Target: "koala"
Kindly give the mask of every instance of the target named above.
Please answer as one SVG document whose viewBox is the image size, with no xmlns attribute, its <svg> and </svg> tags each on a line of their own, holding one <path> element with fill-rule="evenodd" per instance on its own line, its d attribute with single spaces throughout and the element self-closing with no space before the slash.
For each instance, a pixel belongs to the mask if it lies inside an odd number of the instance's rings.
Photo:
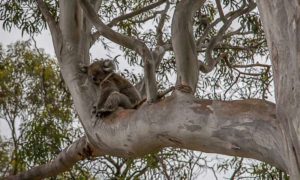
<svg viewBox="0 0 300 180">
<path fill-rule="evenodd" d="M 90 81 L 98 87 L 97 99 L 96 103 L 94 107 L 93 113 L 96 113 L 97 117 L 101 116 L 105 116 L 115 111 L 118 107 L 122 107 L 126 109 L 130 109 L 135 107 L 135 105 L 141 101 L 141 97 L 139 93 L 133 85 L 127 80 L 118 74 L 114 72 L 116 68 L 112 60 L 104 59 L 106 60 L 98 60 L 94 62 L 88 66 L 82 66 L 82 71 L 88 75 Z"/>
</svg>

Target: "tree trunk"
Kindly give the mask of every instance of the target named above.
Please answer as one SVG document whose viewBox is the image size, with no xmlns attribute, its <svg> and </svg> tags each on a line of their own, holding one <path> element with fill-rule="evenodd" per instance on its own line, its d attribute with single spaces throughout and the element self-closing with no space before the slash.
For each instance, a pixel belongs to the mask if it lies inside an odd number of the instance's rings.
<svg viewBox="0 0 300 180">
<path fill-rule="evenodd" d="M 280 125 L 282 129 L 282 133 L 286 140 L 282 147 L 289 161 L 288 166 L 288 172 L 293 180 L 300 180 L 300 117 L 300 77 L 299 73 L 300 67 L 300 5 L 298 0 L 260 0 L 258 3 L 259 10 L 261 17 L 271 55 L 274 78 L 277 110 L 277 117 L 280 121 Z"/>
</svg>

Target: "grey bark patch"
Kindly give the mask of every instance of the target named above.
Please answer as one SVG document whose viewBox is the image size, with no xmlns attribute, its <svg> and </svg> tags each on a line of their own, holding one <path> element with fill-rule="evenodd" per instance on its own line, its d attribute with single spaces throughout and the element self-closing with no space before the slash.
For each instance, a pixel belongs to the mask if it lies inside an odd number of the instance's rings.
<svg viewBox="0 0 300 180">
<path fill-rule="evenodd" d="M 97 144 L 101 146 L 103 148 L 109 148 L 109 146 L 105 143 L 103 142 L 101 138 L 98 134 L 97 132 L 96 135 L 98 141 Z"/>
<path fill-rule="evenodd" d="M 131 135 L 127 135 L 127 139 L 130 143 L 132 140 L 132 139 Z"/>
<path fill-rule="evenodd" d="M 199 131 L 203 128 L 199 125 L 185 125 L 185 128 L 189 131 L 193 132 L 195 131 Z"/>
<path fill-rule="evenodd" d="M 187 121 L 192 124 L 194 124 L 194 121 L 192 120 Z"/>
<path fill-rule="evenodd" d="M 275 114 L 271 114 L 271 117 L 275 119 L 277 118 L 277 115 Z"/>
</svg>

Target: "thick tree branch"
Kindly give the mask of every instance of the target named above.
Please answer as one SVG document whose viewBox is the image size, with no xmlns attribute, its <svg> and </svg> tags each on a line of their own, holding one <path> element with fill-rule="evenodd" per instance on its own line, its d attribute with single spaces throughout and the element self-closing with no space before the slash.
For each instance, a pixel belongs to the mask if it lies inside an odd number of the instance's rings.
<svg viewBox="0 0 300 180">
<path fill-rule="evenodd" d="M 38 7 L 46 21 L 49 27 L 52 37 L 53 44 L 54 46 L 55 52 L 59 60 L 60 60 L 60 53 L 62 46 L 62 42 L 61 33 L 60 29 L 53 16 L 51 15 L 47 6 L 43 0 L 37 0 Z"/>
<path fill-rule="evenodd" d="M 194 37 L 193 34 L 193 23 L 192 19 L 195 12 L 197 10 L 202 6 L 205 0 L 184 0 L 186 1 L 181 1 L 177 4 L 172 21 L 171 31 L 172 37 L 172 45 L 176 60 L 177 76 L 177 80 L 176 85 L 182 85 L 189 86 L 192 90 L 192 92 L 195 92 L 196 87 L 198 80 L 198 76 L 199 72 L 198 68 L 197 55 Z"/>
<path fill-rule="evenodd" d="M 268 162 L 285 170 L 288 162 L 282 154 L 280 146 L 283 140 L 280 128 L 276 119 L 276 110 L 274 104 L 261 100 L 248 100 L 227 102 L 206 100 L 199 100 L 188 94 L 177 92 L 163 101 L 150 105 L 145 104 L 137 110 L 118 111 L 94 127 L 98 130 L 90 137 L 99 142 L 98 148 L 112 155 L 127 157 L 134 157 L 144 155 L 164 147 L 177 147 L 202 151 L 207 152 L 248 157 Z"/>
<path fill-rule="evenodd" d="M 171 44 L 165 43 L 163 40 L 163 34 L 162 30 L 165 23 L 165 21 L 167 17 L 167 12 L 170 6 L 169 0 L 168 2 L 167 0 L 165 8 L 162 12 L 158 25 L 156 28 L 156 37 L 157 45 L 154 51 L 152 51 L 154 62 L 155 60 L 155 70 L 158 68 L 161 62 L 166 51 L 166 50 L 170 49 Z M 136 85 L 137 89 L 138 89 L 142 96 L 143 98 L 145 95 L 145 86 L 144 79 L 143 79 L 138 83 Z"/>
<path fill-rule="evenodd" d="M 54 160 L 48 163 L 31 169 L 25 172 L 23 172 L 14 176 L 11 176 L 6 179 L 11 180 L 22 180 L 41 179 L 57 175 L 58 174 L 68 170 L 69 169 L 79 161 L 90 157 L 94 156 L 96 151 L 95 150 L 88 142 L 86 138 L 87 137 L 82 137 L 77 141 L 72 144 L 67 148 L 66 148 L 61 152 L 58 155 Z"/>
<path fill-rule="evenodd" d="M 109 155 L 128 158 L 132 158 L 139 157 L 158 150 L 165 147 L 175 147 L 208 152 L 252 158 L 267 162 L 280 168 L 286 171 L 289 160 L 285 157 L 281 147 L 284 140 L 276 116 L 276 108 L 274 104 L 261 100 L 245 100 L 225 102 L 223 101 L 201 100 L 194 97 L 190 94 L 183 93 L 176 91 L 172 95 L 157 103 L 151 104 L 144 104 L 137 110 L 119 110 L 113 114 L 103 119 L 93 119 L 97 121 L 93 131 L 89 133 L 88 141 L 84 138 L 75 143 L 71 146 L 63 151 L 53 162 L 28 171 L 17 176 L 20 177 L 43 177 L 52 176 L 69 168 L 76 162 L 82 159 L 90 156 Z"/>
</svg>

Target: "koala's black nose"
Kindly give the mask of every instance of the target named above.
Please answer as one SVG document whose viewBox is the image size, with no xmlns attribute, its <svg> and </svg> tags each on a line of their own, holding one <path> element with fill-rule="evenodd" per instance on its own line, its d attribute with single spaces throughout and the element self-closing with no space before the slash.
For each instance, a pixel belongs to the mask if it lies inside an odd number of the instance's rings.
<svg viewBox="0 0 300 180">
<path fill-rule="evenodd" d="M 97 80 L 95 76 L 92 76 L 92 80 L 95 81 Z"/>
</svg>

